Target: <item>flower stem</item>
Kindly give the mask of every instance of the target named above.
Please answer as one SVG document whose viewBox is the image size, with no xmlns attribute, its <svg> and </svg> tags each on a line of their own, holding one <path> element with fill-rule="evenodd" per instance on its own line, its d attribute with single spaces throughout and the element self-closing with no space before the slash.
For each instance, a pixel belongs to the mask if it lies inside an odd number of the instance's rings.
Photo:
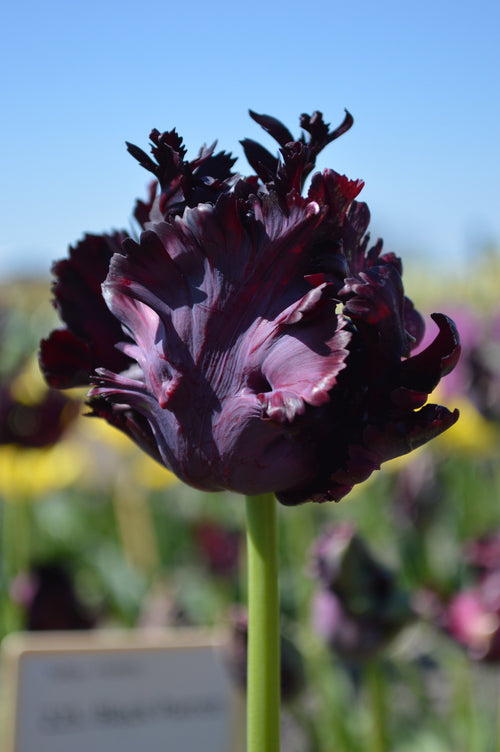
<svg viewBox="0 0 500 752">
<path fill-rule="evenodd" d="M 277 535 L 277 513 L 274 495 L 247 497 L 248 603 L 249 622 L 248 628 L 247 707 L 247 752 L 279 752 L 280 746 L 280 644 Z"/>
<path fill-rule="evenodd" d="M 372 725 L 370 737 L 372 742 L 371 747 L 375 752 L 388 752 L 390 746 L 389 743 L 387 723 L 387 709 L 385 691 L 385 679 L 381 662 L 377 658 L 373 658 L 366 666 L 366 677 L 368 689 L 370 694 L 372 717 Z"/>
</svg>

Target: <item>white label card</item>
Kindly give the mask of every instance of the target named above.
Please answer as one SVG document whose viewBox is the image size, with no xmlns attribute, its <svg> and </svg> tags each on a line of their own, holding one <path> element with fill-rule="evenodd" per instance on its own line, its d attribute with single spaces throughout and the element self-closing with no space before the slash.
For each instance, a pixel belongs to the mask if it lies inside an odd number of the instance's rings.
<svg viewBox="0 0 500 752">
<path fill-rule="evenodd" d="M 5 662 L 4 678 L 9 682 L 11 741 L 9 752 L 85 752 L 104 749 L 108 752 L 175 752 L 197 750 L 205 752 L 230 752 L 235 746 L 235 690 L 223 662 L 220 642 L 197 630 L 181 630 L 161 634 L 112 632 L 64 633 L 10 635 L 2 645 Z"/>
</svg>

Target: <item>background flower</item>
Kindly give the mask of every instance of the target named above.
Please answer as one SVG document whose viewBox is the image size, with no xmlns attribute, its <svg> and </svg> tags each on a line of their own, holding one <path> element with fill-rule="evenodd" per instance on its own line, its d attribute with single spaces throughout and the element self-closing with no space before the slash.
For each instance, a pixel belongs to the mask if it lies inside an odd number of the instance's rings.
<svg viewBox="0 0 500 752">
<path fill-rule="evenodd" d="M 375 559 L 352 524 L 344 523 L 328 530 L 317 540 L 313 554 L 313 565 L 318 584 L 313 600 L 312 620 L 315 629 L 338 654 L 347 660 L 358 662 L 374 657 L 407 625 L 415 618 L 408 595 L 398 583 L 395 574 Z"/>
</svg>

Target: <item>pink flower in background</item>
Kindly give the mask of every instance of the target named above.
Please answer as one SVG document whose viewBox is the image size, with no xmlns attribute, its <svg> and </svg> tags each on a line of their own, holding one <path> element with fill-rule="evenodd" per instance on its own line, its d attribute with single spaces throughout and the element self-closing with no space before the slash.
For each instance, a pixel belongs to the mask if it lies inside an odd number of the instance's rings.
<svg viewBox="0 0 500 752">
<path fill-rule="evenodd" d="M 195 160 L 185 161 L 186 152 L 176 131 L 151 133 L 153 158 L 131 145 L 128 150 L 156 177 L 148 201 L 137 203 L 135 215 L 144 230 L 139 239 L 125 238 L 123 231 L 106 236 L 88 236 L 70 252 L 70 259 L 55 264 L 55 303 L 66 326 L 42 342 L 40 362 L 50 384 L 58 388 L 89 383 L 91 411 L 119 428 L 188 484 L 210 492 L 225 489 L 251 495 L 272 492 L 285 504 L 339 499 L 387 460 L 420 446 L 452 425 L 459 414 L 425 402 L 441 377 L 452 370 L 460 352 L 455 325 L 443 314 L 433 314 L 439 333 L 423 352 L 410 356 L 424 334 L 424 321 L 404 294 L 401 261 L 392 253 L 383 254 L 381 240 L 369 247 L 367 206 L 355 200 L 363 185 L 331 170 L 313 175 L 306 196 L 302 189 L 320 151 L 353 124 L 350 115 L 332 132 L 318 112 L 300 117 L 303 134 L 296 140 L 284 125 L 269 116 L 250 114 L 280 145 L 278 158 L 250 139 L 241 142 L 255 174 L 244 178 L 232 172 L 232 156 L 203 147 Z"/>
<path fill-rule="evenodd" d="M 473 659 L 482 661 L 495 662 L 500 661 L 500 532 L 495 529 L 486 534 L 467 543 L 464 548 L 463 557 L 467 565 L 467 585 L 453 594 L 446 604 L 442 604 L 434 619 L 452 638 L 464 647 Z"/>
<path fill-rule="evenodd" d="M 494 662 L 500 661 L 500 571 L 488 576 L 475 586 L 457 593 L 447 606 L 444 623 L 447 632 L 458 642 L 466 648 L 468 652 L 474 659 Z"/>
</svg>

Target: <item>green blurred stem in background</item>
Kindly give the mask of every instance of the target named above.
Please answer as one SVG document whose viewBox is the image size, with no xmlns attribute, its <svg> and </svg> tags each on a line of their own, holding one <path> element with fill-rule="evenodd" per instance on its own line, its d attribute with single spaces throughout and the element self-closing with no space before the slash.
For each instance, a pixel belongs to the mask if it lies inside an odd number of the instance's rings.
<svg viewBox="0 0 500 752">
<path fill-rule="evenodd" d="M 247 680 L 247 752 L 279 752 L 280 746 L 280 612 L 278 579 L 277 510 L 274 494 L 248 497 L 246 502 L 247 518 L 248 592 L 248 657 Z"/>
<path fill-rule="evenodd" d="M 388 731 L 387 700 L 386 695 L 387 681 L 384 675 L 383 666 L 381 659 L 375 657 L 367 662 L 365 669 L 365 679 L 371 707 L 371 715 L 372 723 L 369 732 L 369 738 L 373 752 L 388 752 L 390 748 Z"/>
</svg>

